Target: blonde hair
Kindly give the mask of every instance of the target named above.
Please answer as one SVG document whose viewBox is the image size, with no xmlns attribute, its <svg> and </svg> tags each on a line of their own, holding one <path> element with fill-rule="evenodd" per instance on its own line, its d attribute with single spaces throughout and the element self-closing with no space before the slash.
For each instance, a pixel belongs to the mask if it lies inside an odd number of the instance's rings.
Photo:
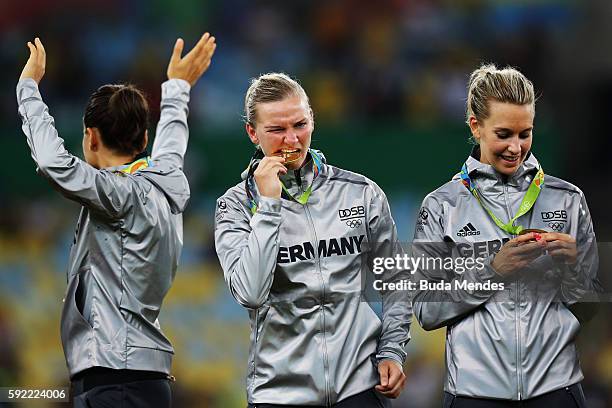
<svg viewBox="0 0 612 408">
<path fill-rule="evenodd" d="M 300 84 L 286 74 L 273 72 L 261 75 L 252 79 L 249 87 L 245 96 L 244 109 L 245 113 L 244 120 L 250 125 L 255 126 L 257 113 L 256 109 L 258 103 L 275 102 L 280 101 L 290 96 L 295 95 L 303 97 L 310 107 L 309 99 L 306 93 Z"/>
<path fill-rule="evenodd" d="M 468 93 L 466 107 L 466 122 L 469 126 L 470 117 L 473 116 L 480 122 L 489 117 L 489 100 L 492 99 L 501 102 L 505 102 L 520 105 L 524 105 L 528 104 L 535 105 L 535 96 L 533 84 L 520 72 L 516 69 L 509 66 L 499 70 L 494 64 L 483 64 L 470 75 L 468 86 Z"/>
</svg>

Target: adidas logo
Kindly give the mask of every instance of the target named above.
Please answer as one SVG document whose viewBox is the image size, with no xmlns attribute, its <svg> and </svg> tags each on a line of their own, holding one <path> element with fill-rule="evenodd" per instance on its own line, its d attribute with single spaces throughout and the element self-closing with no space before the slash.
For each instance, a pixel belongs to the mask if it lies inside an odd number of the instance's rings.
<svg viewBox="0 0 612 408">
<path fill-rule="evenodd" d="M 480 235 L 480 231 L 475 228 L 471 223 L 469 223 L 466 225 L 461 229 L 457 232 L 457 236 L 462 237 Z"/>
</svg>

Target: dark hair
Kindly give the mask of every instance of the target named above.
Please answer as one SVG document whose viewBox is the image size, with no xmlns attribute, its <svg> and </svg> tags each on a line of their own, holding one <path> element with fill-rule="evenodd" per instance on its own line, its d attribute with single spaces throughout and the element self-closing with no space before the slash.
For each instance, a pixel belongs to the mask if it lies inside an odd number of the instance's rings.
<svg viewBox="0 0 612 408">
<path fill-rule="evenodd" d="M 83 120 L 85 127 L 99 129 L 104 145 L 110 149 L 120 154 L 135 155 L 142 151 L 145 134 L 149 124 L 148 105 L 143 93 L 133 85 L 104 85 L 98 88 L 90 97 L 87 103 Z"/>
</svg>

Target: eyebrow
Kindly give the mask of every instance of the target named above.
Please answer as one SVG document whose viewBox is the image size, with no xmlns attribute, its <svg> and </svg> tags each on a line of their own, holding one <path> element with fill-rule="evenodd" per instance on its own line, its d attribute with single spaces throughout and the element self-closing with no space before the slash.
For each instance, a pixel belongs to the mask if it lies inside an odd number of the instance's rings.
<svg viewBox="0 0 612 408">
<path fill-rule="evenodd" d="M 512 133 L 514 131 L 511 129 L 501 127 L 499 128 L 494 128 L 494 132 L 503 131 Z M 519 133 L 523 133 L 524 132 L 533 130 L 534 126 L 527 128 L 519 132 Z"/>
<path fill-rule="evenodd" d="M 285 127 L 286 126 L 278 125 L 270 125 L 264 127 L 265 130 L 269 130 L 284 129 Z M 293 125 L 294 125 L 308 121 L 306 117 L 303 118 L 293 123 Z"/>
</svg>

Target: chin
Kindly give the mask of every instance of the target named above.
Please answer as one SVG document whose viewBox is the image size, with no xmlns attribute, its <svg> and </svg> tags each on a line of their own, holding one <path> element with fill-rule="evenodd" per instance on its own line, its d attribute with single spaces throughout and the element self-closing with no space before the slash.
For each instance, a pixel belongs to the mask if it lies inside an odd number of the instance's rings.
<svg viewBox="0 0 612 408">
<path fill-rule="evenodd" d="M 509 167 L 501 163 L 496 166 L 495 167 L 496 171 L 502 174 L 507 176 L 511 176 L 519 169 L 522 162 L 512 167 Z"/>
</svg>

